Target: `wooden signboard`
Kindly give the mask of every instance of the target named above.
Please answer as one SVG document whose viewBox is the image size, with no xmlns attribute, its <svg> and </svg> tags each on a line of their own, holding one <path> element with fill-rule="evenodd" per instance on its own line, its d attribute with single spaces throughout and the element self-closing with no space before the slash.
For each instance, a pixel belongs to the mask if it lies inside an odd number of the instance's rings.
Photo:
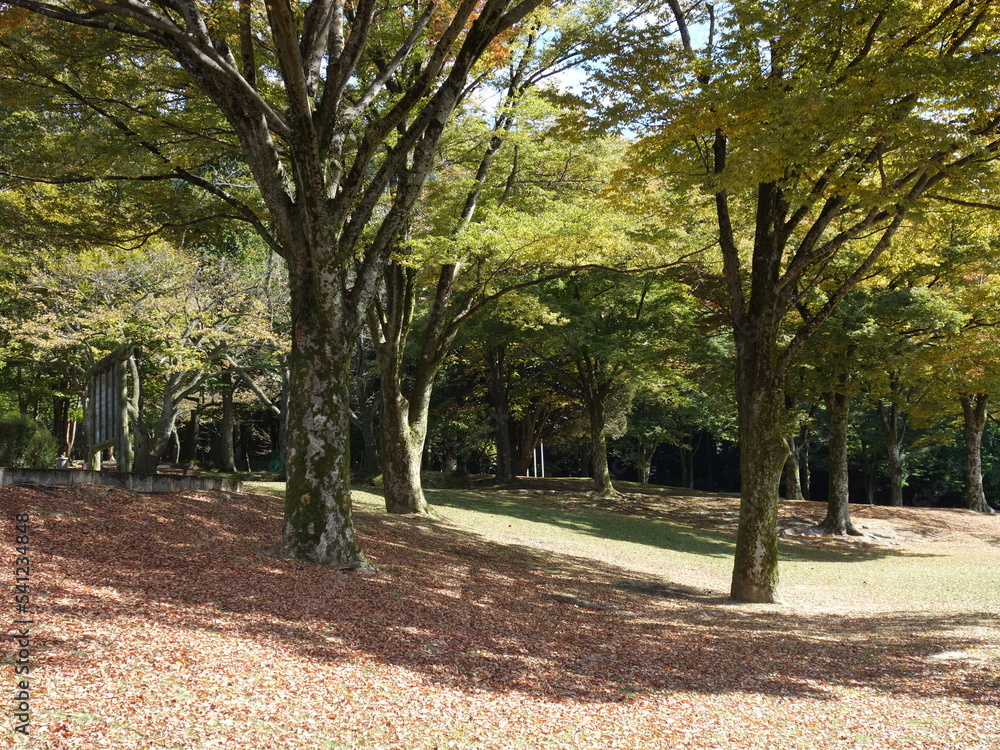
<svg viewBox="0 0 1000 750">
<path fill-rule="evenodd" d="M 100 469 L 100 461 L 94 458 L 104 449 L 114 447 L 119 471 L 131 471 L 131 448 L 128 431 L 126 362 L 132 353 L 128 348 L 117 350 L 97 364 L 91 372 L 85 418 L 88 440 L 88 466 Z"/>
</svg>

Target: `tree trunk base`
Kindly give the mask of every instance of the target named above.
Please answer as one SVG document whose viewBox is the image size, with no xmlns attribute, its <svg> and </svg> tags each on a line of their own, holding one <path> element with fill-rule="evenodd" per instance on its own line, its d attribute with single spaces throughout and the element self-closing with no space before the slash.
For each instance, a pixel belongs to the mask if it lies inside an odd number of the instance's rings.
<svg viewBox="0 0 1000 750">
<path fill-rule="evenodd" d="M 730 594 L 731 598 L 738 602 L 747 603 L 770 603 L 781 604 L 783 602 L 777 591 L 774 590 L 769 587 L 762 587 L 733 581 Z"/>
<path fill-rule="evenodd" d="M 303 554 L 298 551 L 293 541 L 284 537 L 275 547 L 269 548 L 267 554 L 276 557 L 312 563 L 343 572 L 375 573 L 379 572 L 376 566 L 369 561 L 358 548 L 357 552 L 357 558 L 345 562 L 329 556 L 321 557 L 316 554 Z"/>
<path fill-rule="evenodd" d="M 597 489 L 593 489 L 587 493 L 587 496 L 594 499 L 620 500 L 626 497 L 624 494 L 612 487 L 612 488 L 604 490 Z"/>
<path fill-rule="evenodd" d="M 860 537 L 866 535 L 856 527 L 849 521 L 844 522 L 842 519 L 827 519 L 813 528 L 818 531 L 821 531 L 829 535 L 842 536 L 855 536 Z"/>
<path fill-rule="evenodd" d="M 422 506 L 414 507 L 404 504 L 386 504 L 386 512 L 390 514 L 397 515 L 423 517 L 428 517 L 432 515 L 430 511 L 430 506 L 425 502 Z"/>
</svg>

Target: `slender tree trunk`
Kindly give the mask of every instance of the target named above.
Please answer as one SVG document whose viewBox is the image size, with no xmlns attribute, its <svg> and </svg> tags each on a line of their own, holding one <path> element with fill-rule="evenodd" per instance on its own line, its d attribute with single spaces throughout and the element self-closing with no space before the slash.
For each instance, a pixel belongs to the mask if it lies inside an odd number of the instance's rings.
<svg viewBox="0 0 1000 750">
<path fill-rule="evenodd" d="M 637 467 L 640 484 L 649 484 L 651 471 L 651 462 L 659 445 L 648 445 L 641 442 L 638 446 L 639 459 Z"/>
<path fill-rule="evenodd" d="M 862 453 L 862 468 L 864 480 L 865 502 L 869 505 L 874 505 L 877 486 L 877 465 L 874 445 L 869 444 L 863 437 L 861 441 Z"/>
<path fill-rule="evenodd" d="M 511 429 L 511 422 L 508 404 L 497 407 L 494 411 L 496 422 L 496 440 L 497 464 L 496 479 L 500 482 L 511 482 L 514 478 L 513 451 Z"/>
<path fill-rule="evenodd" d="M 533 441 L 533 435 L 531 425 L 531 420 L 525 419 L 521 419 L 520 424 L 521 440 L 519 444 L 519 449 L 516 458 L 515 472 L 517 476 L 529 476 L 532 472 L 532 460 L 537 446 Z"/>
<path fill-rule="evenodd" d="M 801 434 L 801 440 L 799 441 L 798 448 L 801 457 L 798 463 L 799 467 L 799 486 L 802 499 L 807 501 L 811 500 L 811 474 L 809 458 L 810 454 L 811 433 L 808 426 L 803 426 Z"/>
<path fill-rule="evenodd" d="M 965 503 L 967 508 L 974 511 L 986 513 L 993 512 L 985 497 L 981 459 L 982 441 L 989 398 L 986 394 L 965 394 L 960 397 L 964 416 L 964 434 L 966 450 L 965 487 Z"/>
<path fill-rule="evenodd" d="M 833 392 L 826 395 L 827 413 L 830 433 L 829 440 L 829 460 L 830 464 L 828 508 L 826 517 L 819 527 L 831 534 L 842 535 L 846 534 L 861 535 L 850 519 L 849 489 L 848 436 L 850 395 Z"/>
<path fill-rule="evenodd" d="M 423 491 L 420 474 L 427 430 L 429 407 L 435 369 L 428 371 L 422 357 L 417 366 L 418 372 L 410 388 L 409 397 L 404 392 L 404 352 L 414 309 L 416 271 L 393 262 L 384 275 L 384 296 L 369 315 L 369 328 L 374 344 L 380 375 L 381 407 L 380 433 L 381 463 L 386 512 L 402 514 L 423 514 L 428 512 L 428 505 Z"/>
<path fill-rule="evenodd" d="M 22 366 L 16 366 L 16 376 L 15 380 L 17 384 L 16 391 L 18 415 L 24 416 L 28 416 L 28 407 L 25 390 L 23 386 L 24 380 Z"/>
<path fill-rule="evenodd" d="M 71 449 L 69 442 L 69 427 L 70 421 L 69 417 L 70 401 L 69 397 L 55 397 L 52 404 L 53 416 L 53 424 L 52 435 L 56 437 L 59 441 L 59 447 L 60 455 L 68 456 Z"/>
<path fill-rule="evenodd" d="M 197 449 L 200 439 L 200 409 L 192 409 L 188 423 L 184 432 L 181 454 L 181 462 L 192 465 L 197 464 Z"/>
<path fill-rule="evenodd" d="M 889 505 L 898 507 L 903 505 L 903 497 L 904 467 L 901 446 L 897 443 L 891 443 L 887 448 L 889 467 L 890 495 Z"/>
<path fill-rule="evenodd" d="M 495 435 L 497 456 L 497 466 L 496 479 L 500 482 L 510 482 L 515 478 L 514 469 L 508 382 L 509 376 L 505 359 L 506 351 L 504 346 L 490 347 L 486 352 L 486 377 L 488 393 L 492 412 L 496 425 Z"/>
<path fill-rule="evenodd" d="M 362 434 L 364 446 L 361 464 L 361 472 L 368 477 L 373 477 L 380 473 L 380 458 L 378 450 L 377 429 L 377 417 L 378 407 L 375 403 L 360 410 L 359 426 Z"/>
<path fill-rule="evenodd" d="M 235 424 L 234 407 L 234 401 L 235 387 L 231 371 L 224 371 L 222 375 L 223 387 L 221 392 L 223 409 L 220 438 L 220 454 L 217 465 L 220 470 L 226 472 L 235 472 L 234 433 Z"/>
<path fill-rule="evenodd" d="M 799 474 L 800 472 L 798 452 L 796 446 L 796 441 L 794 437 L 789 437 L 787 441 L 789 451 L 783 469 L 783 479 L 785 491 L 785 499 L 790 500 L 800 500 L 800 495 Z"/>
<path fill-rule="evenodd" d="M 358 465 L 357 477 L 371 479 L 381 473 L 377 436 L 378 430 L 378 412 L 380 404 L 379 387 L 379 378 L 371 366 L 375 355 L 374 346 L 363 336 L 359 336 L 352 362 L 352 403 L 354 404 L 352 421 L 361 433 L 363 442 L 363 452 Z"/>
<path fill-rule="evenodd" d="M 77 431 L 78 423 L 76 419 L 71 419 L 68 423 L 64 442 L 66 449 L 65 455 L 69 458 L 72 458 Z"/>
<path fill-rule="evenodd" d="M 290 397 L 290 380 L 291 376 L 289 364 L 285 359 L 280 363 L 282 388 L 280 398 L 280 412 L 278 416 L 278 446 L 280 471 L 284 472 L 287 465 L 288 447 L 288 413 Z"/>
<path fill-rule="evenodd" d="M 678 454 L 681 476 L 681 486 L 689 489 L 693 487 L 691 464 L 692 451 L 684 446 L 678 446 Z"/>
<path fill-rule="evenodd" d="M 681 472 L 682 486 L 688 489 L 694 489 L 695 485 L 695 457 L 702 441 L 704 433 L 700 432 L 691 436 L 691 448 L 687 448 L 683 446 L 679 446 L 679 452 L 681 467 Z"/>
</svg>

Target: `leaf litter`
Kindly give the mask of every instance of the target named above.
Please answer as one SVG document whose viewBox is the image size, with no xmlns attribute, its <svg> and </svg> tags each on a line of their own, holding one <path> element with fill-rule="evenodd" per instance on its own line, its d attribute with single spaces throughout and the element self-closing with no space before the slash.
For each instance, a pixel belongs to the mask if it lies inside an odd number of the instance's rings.
<svg viewBox="0 0 1000 750">
<path fill-rule="evenodd" d="M 346 574 L 269 554 L 281 528 L 281 500 L 266 495 L 199 492 L 146 496 L 91 485 L 44 491 L 23 487 L 0 489 L 8 552 L 13 557 L 14 513 L 31 512 L 32 612 L 31 735 L 28 741 L 7 731 L 15 745 L 47 750 L 129 748 L 408 748 L 948 748 L 994 750 L 1000 737 L 997 610 L 927 611 L 919 609 L 825 611 L 731 604 L 719 592 L 683 581 L 655 580 L 618 566 L 493 540 L 439 521 L 358 512 L 357 527 L 378 574 Z M 8 637 L 4 663 L 10 671 L 16 643 Z M 962 536 L 942 527 L 934 532 L 960 545 Z M 890 520 L 895 509 L 877 509 L 871 516 Z"/>
</svg>

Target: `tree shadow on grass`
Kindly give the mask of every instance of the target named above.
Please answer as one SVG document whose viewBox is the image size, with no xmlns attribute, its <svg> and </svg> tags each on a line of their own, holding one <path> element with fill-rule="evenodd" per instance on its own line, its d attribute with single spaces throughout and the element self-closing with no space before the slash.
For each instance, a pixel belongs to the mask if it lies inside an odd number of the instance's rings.
<svg viewBox="0 0 1000 750">
<path fill-rule="evenodd" d="M 209 493 L 163 496 L 76 490 L 58 495 L 21 493 L 15 508 L 0 491 L 1 504 L 19 512 L 30 502 L 35 512 L 32 531 L 33 564 L 45 571 L 44 594 L 37 599 L 36 621 L 55 623 L 80 618 L 133 628 L 136 617 L 159 626 L 198 629 L 231 639 L 234 653 L 247 641 L 275 651 L 275 662 L 306 659 L 317 670 L 359 655 L 423 676 L 435 684 L 472 692 L 518 692 L 550 700 L 621 702 L 638 695 L 683 691 L 704 694 L 749 693 L 826 700 L 837 699 L 838 690 L 865 688 L 905 697 L 951 696 L 972 703 L 1000 707 L 995 674 L 987 662 L 934 660 L 942 651 L 976 653 L 982 642 L 957 630 L 998 627 L 998 615 L 980 611 L 952 617 L 895 614 L 860 617 L 810 615 L 782 609 L 732 605 L 713 592 L 686 589 L 668 581 L 642 581 L 633 572 L 609 565 L 492 542 L 432 520 L 360 514 L 358 524 L 366 550 L 382 572 L 374 577 L 340 573 L 318 566 L 271 556 L 268 550 L 281 532 L 281 502 L 271 497 Z M 41 646 L 50 660 L 87 661 L 87 644 L 62 637 L 56 629 Z M 121 639 L 142 639 L 142 632 L 122 632 Z M 108 607 L 112 595 L 122 604 Z"/>
<path fill-rule="evenodd" d="M 622 541 L 693 555 L 732 559 L 735 547 L 734 532 L 696 527 L 690 523 L 679 523 L 661 514 L 658 508 L 641 509 L 635 514 L 627 514 L 628 506 L 620 509 L 614 504 L 607 504 L 613 510 L 587 503 L 581 499 L 565 499 L 552 495 L 534 495 L 519 496 L 503 493 L 468 491 L 441 491 L 427 490 L 427 496 L 434 506 L 486 513 L 539 523 L 602 539 Z M 809 544 L 798 541 L 779 540 L 781 559 L 791 561 L 822 562 L 861 562 L 896 556 L 931 557 L 936 555 L 889 547 L 855 547 Z"/>
</svg>

